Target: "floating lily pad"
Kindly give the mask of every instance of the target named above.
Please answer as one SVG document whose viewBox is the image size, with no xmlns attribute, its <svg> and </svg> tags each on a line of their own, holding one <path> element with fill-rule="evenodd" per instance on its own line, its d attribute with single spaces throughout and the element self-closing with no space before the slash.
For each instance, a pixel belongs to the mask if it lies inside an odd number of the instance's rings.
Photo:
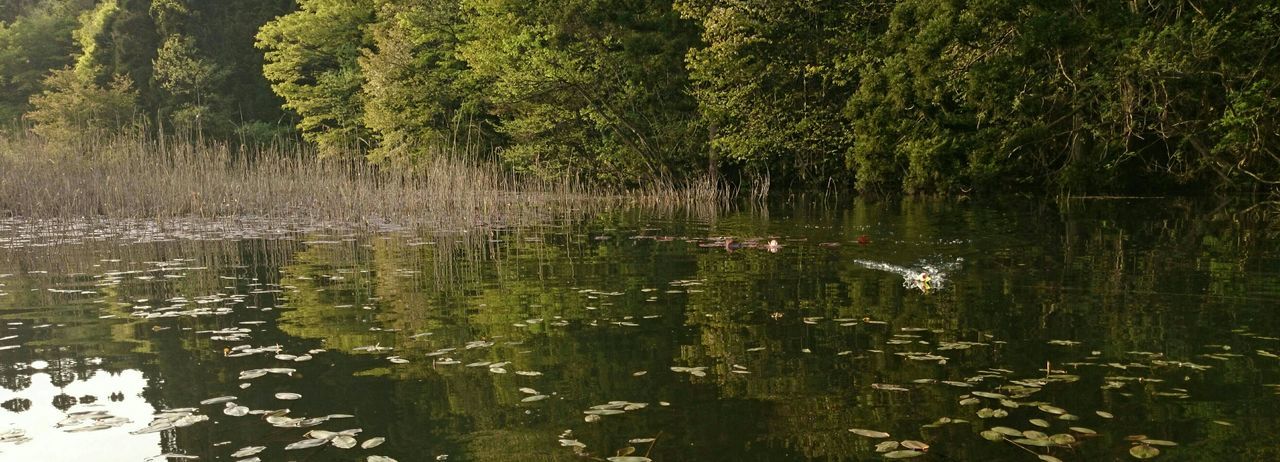
<svg viewBox="0 0 1280 462">
<path fill-rule="evenodd" d="M 1016 443 L 1031 446 L 1042 447 L 1048 447 L 1053 445 L 1053 442 L 1046 438 L 1042 439 L 1028 438 L 1020 438 L 1012 440 Z"/>
<path fill-rule="evenodd" d="M 1019 437 L 1023 436 L 1023 432 L 1009 427 L 998 426 L 990 429 L 992 431 L 1002 435 L 1014 437 Z"/>
<path fill-rule="evenodd" d="M 1066 446 L 1076 443 L 1077 439 L 1073 436 L 1069 434 L 1057 434 L 1049 436 L 1049 439 L 1056 444 Z"/>
<path fill-rule="evenodd" d="M 290 444 L 285 447 L 286 450 L 294 450 L 311 448 L 320 446 L 329 443 L 329 438 L 310 438 L 304 440 L 298 441 Z"/>
<path fill-rule="evenodd" d="M 1058 415 L 1067 413 L 1064 409 L 1050 405 L 1046 404 L 1042 404 L 1038 406 L 1041 411 L 1052 414 Z"/>
<path fill-rule="evenodd" d="M 1149 459 L 1157 456 L 1161 453 L 1157 448 L 1145 444 L 1141 445 L 1137 445 L 1132 447 L 1129 452 L 1134 457 L 1140 459 Z"/>
<path fill-rule="evenodd" d="M 891 435 L 884 432 L 857 428 L 849 429 L 850 432 L 863 436 L 871 438 L 887 438 Z"/>
<path fill-rule="evenodd" d="M 261 452 L 267 448 L 264 446 L 248 446 L 240 449 L 230 455 L 230 457 L 235 458 L 242 458 L 252 456 Z"/>
<path fill-rule="evenodd" d="M 346 435 L 337 435 L 331 440 L 331 444 L 336 447 L 343 449 L 349 449 L 355 447 L 357 443 L 357 441 L 354 437 Z"/>
<path fill-rule="evenodd" d="M 905 440 L 901 442 L 902 446 L 906 448 L 915 450 L 926 451 L 930 446 L 924 442 L 913 440 Z"/>
<path fill-rule="evenodd" d="M 220 404 L 233 401 L 238 398 L 234 396 L 222 396 L 220 397 L 212 398 L 201 401 L 200 404 L 203 405 Z"/>
<path fill-rule="evenodd" d="M 897 450 L 884 454 L 884 457 L 888 459 L 902 459 L 918 457 L 927 454 L 924 452 L 913 450 Z"/>
<path fill-rule="evenodd" d="M 1028 430 L 1023 432 L 1023 436 L 1027 438 L 1034 439 L 1048 439 L 1048 435 L 1042 432 L 1033 430 Z"/>
</svg>

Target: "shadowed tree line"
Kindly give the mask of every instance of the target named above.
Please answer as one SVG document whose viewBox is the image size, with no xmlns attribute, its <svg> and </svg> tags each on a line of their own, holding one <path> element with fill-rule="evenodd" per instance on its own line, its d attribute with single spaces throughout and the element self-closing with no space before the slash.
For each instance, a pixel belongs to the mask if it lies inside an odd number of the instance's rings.
<svg viewBox="0 0 1280 462">
<path fill-rule="evenodd" d="M 1074 193 L 1225 190 L 1272 191 L 1280 181 L 1276 87 L 1280 84 L 1280 6 L 1267 1 L 1067 2 L 979 0 L 773 0 L 578 0 L 551 2 L 516 0 L 226 0 L 5 0 L 0 3 L 0 118 L 53 141 L 120 133 L 165 133 L 252 143 L 302 139 L 321 155 L 359 157 L 397 169 L 444 156 L 496 155 L 513 171 L 549 178 L 575 177 L 606 185 L 634 186 L 659 178 L 678 181 L 711 174 L 745 186 L 782 185 L 876 192 L 949 193 L 1002 190 L 1048 190 Z"/>
</svg>

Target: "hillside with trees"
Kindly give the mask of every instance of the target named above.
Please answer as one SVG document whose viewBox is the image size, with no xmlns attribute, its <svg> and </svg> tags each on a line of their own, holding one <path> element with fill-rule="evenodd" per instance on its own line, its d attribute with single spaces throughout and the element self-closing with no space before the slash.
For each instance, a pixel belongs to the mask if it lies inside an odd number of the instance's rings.
<svg viewBox="0 0 1280 462">
<path fill-rule="evenodd" d="M 2 0 L 0 6 L 0 117 L 10 134 L 28 130 L 51 143 L 106 136 L 172 136 L 237 144 L 304 143 L 318 156 L 344 157 L 390 169 L 406 169 L 440 157 L 493 157 L 513 172 L 546 179 L 569 177 L 611 187 L 633 187 L 659 180 L 679 183 L 712 175 L 732 184 L 883 193 L 1049 192 L 1088 193 L 1275 191 L 1280 183 L 1280 3 L 1265 1 L 1068 2 L 979 0 L 628 0 L 220 0 Z"/>
</svg>

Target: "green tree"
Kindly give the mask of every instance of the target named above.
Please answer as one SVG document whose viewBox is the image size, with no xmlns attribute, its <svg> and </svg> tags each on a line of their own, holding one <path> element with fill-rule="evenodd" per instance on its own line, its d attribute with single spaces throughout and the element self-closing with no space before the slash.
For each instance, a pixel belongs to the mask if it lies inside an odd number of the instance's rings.
<svg viewBox="0 0 1280 462">
<path fill-rule="evenodd" d="M 297 126 L 309 141 L 315 142 L 323 154 L 333 154 L 368 145 L 369 136 L 364 126 L 364 100 L 362 89 L 364 78 L 358 60 L 364 50 L 372 45 L 367 29 L 374 18 L 373 0 L 301 0 L 298 11 L 279 17 L 263 26 L 257 36 L 257 46 L 265 52 L 264 74 L 274 91 L 284 99 L 286 107 L 301 116 Z"/>
<path fill-rule="evenodd" d="M 845 107 L 855 141 L 847 159 L 856 168 L 858 188 L 865 190 L 947 191 L 972 188 L 1002 189 L 1046 186 L 1078 191 L 1154 189 L 1191 185 L 1264 185 L 1280 180 L 1280 159 L 1275 148 L 1277 124 L 1274 100 L 1280 69 L 1267 58 L 1280 49 L 1280 17 L 1275 6 L 1249 2 L 1090 3 L 910 0 L 896 4 L 883 32 L 847 60 L 857 72 L 858 89 Z"/>
<path fill-rule="evenodd" d="M 745 2 L 730 0 L 680 0 L 675 7 L 684 16 L 700 23 L 703 45 L 690 51 L 687 59 L 694 93 L 709 130 L 714 155 L 764 175 L 810 183 L 847 178 L 843 157 L 851 142 L 851 132 L 841 110 L 853 89 L 853 76 L 841 65 L 844 58 L 859 49 L 889 10 L 882 2 L 799 0 L 767 2 Z"/>
<path fill-rule="evenodd" d="M 93 139 L 112 134 L 136 120 L 136 93 L 128 76 L 118 76 L 108 85 L 100 85 L 71 68 L 65 68 L 51 73 L 44 81 L 44 90 L 31 98 L 32 110 L 25 116 L 34 123 L 34 132 L 52 142 L 68 143 L 84 139 Z"/>
<path fill-rule="evenodd" d="M 177 35 L 171 35 L 158 52 L 153 67 L 158 85 L 168 93 L 173 102 L 171 120 L 176 126 L 199 129 L 212 112 L 210 92 L 224 75 L 218 67 L 208 59 L 198 56 L 193 39 Z"/>
<path fill-rule="evenodd" d="M 476 129 L 483 121 L 473 104 L 464 106 L 464 101 L 475 96 L 476 91 L 468 88 L 462 77 L 468 66 L 457 57 L 461 28 L 461 11 L 457 0 L 424 0 L 409 2 L 378 0 L 376 4 L 378 18 L 371 31 L 374 45 L 359 58 L 360 69 L 366 77 L 363 124 L 376 134 L 378 145 L 370 154 L 371 159 L 409 162 L 444 151 L 449 152 L 480 143 Z"/>
<path fill-rule="evenodd" d="M 41 82 L 49 71 L 67 66 L 72 62 L 75 46 L 71 35 L 77 24 L 77 15 L 92 4 L 88 0 L 67 2 L 19 2 L 13 5 L 6 5 L 5 12 L 14 11 L 17 17 L 0 20 L 0 122 L 15 120 L 28 109 L 29 98 L 40 90 Z"/>
<path fill-rule="evenodd" d="M 584 0 L 567 2 L 528 2 L 508 0 L 464 0 L 469 39 L 460 50 L 484 92 L 485 101 L 500 122 L 499 129 L 512 143 L 502 149 L 502 157 L 521 170 L 549 177 L 573 172 L 607 183 L 632 183 L 660 176 L 670 177 L 695 170 L 690 165 L 702 149 L 701 130 L 694 102 L 684 90 L 687 80 L 682 57 L 696 36 L 692 27 L 675 14 L 669 1 Z"/>
<path fill-rule="evenodd" d="M 99 65 L 98 83 L 106 84 L 120 75 L 128 76 L 137 88 L 145 108 L 152 109 L 155 104 L 155 95 L 152 76 L 153 72 L 152 64 L 161 39 L 156 32 L 156 26 L 150 15 L 150 0 L 110 0 L 106 3 L 116 3 L 116 8 L 103 18 L 102 27 L 90 39 L 96 41 L 94 61 Z"/>
</svg>

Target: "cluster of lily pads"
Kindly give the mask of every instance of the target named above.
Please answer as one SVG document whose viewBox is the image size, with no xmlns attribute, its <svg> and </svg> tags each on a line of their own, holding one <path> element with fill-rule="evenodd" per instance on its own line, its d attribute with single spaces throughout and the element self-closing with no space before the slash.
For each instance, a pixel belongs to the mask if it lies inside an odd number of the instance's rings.
<svg viewBox="0 0 1280 462">
<path fill-rule="evenodd" d="M 1081 417 L 1049 402 L 1035 400 L 1033 396 L 1052 384 L 1071 384 L 1079 381 L 1081 376 L 1054 369 L 1048 364 L 1039 376 L 1019 378 L 1013 377 L 1014 371 L 1000 368 L 988 368 L 962 380 L 919 379 L 912 382 L 914 386 L 938 384 L 968 391 L 958 396 L 958 404 L 963 407 L 979 408 L 972 413 L 980 420 L 997 420 L 1011 418 L 1010 410 L 1030 408 L 1041 415 L 1025 420 L 1031 427 L 1022 429 L 1004 425 L 993 425 L 979 432 L 979 436 L 989 441 L 1009 444 L 1025 451 L 1046 462 L 1059 462 L 1059 456 L 1036 451 L 1057 448 L 1072 449 L 1098 436 L 1098 431 L 1076 424 Z M 1101 352 L 1091 351 L 1085 360 L 1066 363 L 1070 367 L 1101 367 L 1122 370 L 1137 368 L 1184 368 L 1198 371 L 1207 370 L 1209 366 L 1186 361 L 1173 361 L 1151 352 L 1131 352 L 1127 354 L 1148 358 L 1146 363 L 1100 362 Z M 929 444 L 917 441 L 885 441 L 875 446 L 875 451 L 890 459 L 914 458 L 927 455 Z M 1175 442 L 1141 435 L 1131 435 L 1125 438 L 1132 443 L 1128 453 L 1139 460 L 1157 457 L 1162 451 L 1158 448 L 1178 446 Z M 1135 377 L 1113 375 L 1104 377 L 1102 389 L 1117 389 L 1132 381 L 1157 384 L 1164 381 L 1156 377 Z M 889 433 L 853 427 L 850 432 L 867 438 L 882 439 L 889 438 Z M 911 392 L 913 386 L 875 383 L 870 385 L 872 389 L 897 392 Z M 941 349 L 965 349 L 986 344 L 981 342 L 938 342 Z M 1154 395 L 1173 398 L 1186 398 L 1190 394 L 1183 388 L 1169 388 L 1168 391 L 1156 391 Z M 964 423 L 969 421 L 945 417 L 925 427 L 935 427 L 943 424 Z M 1050 345 L 1070 347 L 1079 346 L 1080 342 L 1061 340 L 1049 340 Z M 995 391 L 975 390 L 987 381 L 1000 382 Z M 1092 413 L 1102 419 L 1113 419 L 1114 414 L 1098 409 Z M 903 336 L 899 334 L 891 337 L 890 344 L 905 345 L 916 343 L 899 341 Z M 902 352 L 897 354 L 908 359 L 931 353 Z M 1049 432 L 1057 425 L 1065 426 L 1056 432 Z M 1213 422 L 1223 425 L 1231 424 L 1221 420 Z M 945 357 L 938 363 L 945 364 Z"/>
<path fill-rule="evenodd" d="M 1014 418 L 1010 411 L 1039 413 L 1024 424 L 984 425 L 977 435 L 986 440 L 1025 450 L 1046 462 L 1061 460 L 1049 451 L 1077 447 L 1098 436 L 1097 431 L 1076 424 L 1082 418 L 1050 403 L 1033 398 L 1049 384 L 1077 383 L 1079 376 L 1049 368 L 1041 375 L 1020 378 L 1012 370 L 989 367 L 961 380 L 918 379 L 908 384 L 872 383 L 867 386 L 879 391 L 906 393 L 927 386 L 947 386 L 962 391 L 956 402 L 983 422 Z M 989 346 L 997 342 L 925 340 L 925 333 L 942 334 L 940 330 L 907 327 L 890 333 L 884 349 L 868 349 L 867 353 L 887 353 L 911 361 L 947 365 L 951 352 Z M 133 317 L 151 319 L 185 316 L 214 316 L 232 313 L 231 305 L 244 305 L 245 295 L 213 294 L 195 298 L 175 297 L 165 300 L 166 306 L 153 307 L 140 300 L 131 308 Z M 276 428 L 311 428 L 352 415 L 334 414 L 316 417 L 292 416 L 289 409 L 256 410 L 238 403 L 235 396 L 221 396 L 201 401 L 202 406 L 221 405 L 220 412 L 231 417 L 257 416 Z M 512 372 L 512 361 L 475 361 L 464 364 L 465 352 L 490 348 L 499 343 L 493 339 L 481 339 L 424 353 L 433 366 L 459 366 L 496 374 Z M 378 436 L 360 441 L 361 428 L 351 428 L 338 431 L 311 429 L 283 449 L 292 451 L 323 447 L 374 449 L 386 440 Z M 1162 367 L 1202 371 L 1212 366 L 1188 361 L 1173 361 L 1151 352 L 1128 352 L 1138 360 L 1100 361 L 1100 352 L 1092 352 L 1085 360 L 1064 364 L 1073 368 L 1098 367 L 1116 371 Z M 848 430 L 859 436 L 881 440 L 873 450 L 889 460 L 927 456 L 931 444 L 909 439 L 898 440 L 881 431 L 856 428 Z M 262 354 L 287 363 L 305 362 L 327 351 L 320 349 L 289 353 L 280 345 L 257 346 L 242 344 L 226 347 L 225 357 L 236 358 Z M 190 426 L 210 419 L 196 408 L 160 410 L 149 425 L 132 433 L 151 433 Z M 64 419 L 66 431 L 89 431 L 129 424 L 104 412 L 76 410 Z M 648 403 L 611 401 L 584 409 L 584 422 L 595 423 L 608 417 L 646 409 Z M 107 273 L 104 283 L 118 282 L 121 278 L 181 277 L 181 271 L 204 269 L 182 265 L 184 261 L 176 261 L 151 271 Z M 1172 441 L 1131 434 L 1128 453 L 1138 459 L 1157 457 L 1163 448 L 1177 446 Z M 253 330 L 248 327 L 263 321 L 240 321 L 236 327 L 196 331 L 216 341 L 238 343 L 250 340 Z M 352 352 L 376 354 L 395 365 L 409 364 L 416 356 L 379 343 L 353 348 Z M 864 318 L 832 318 L 812 316 L 800 319 L 806 325 L 834 325 L 841 328 L 860 326 L 885 326 L 888 322 Z M 654 444 L 654 438 L 634 438 L 606 460 L 613 462 L 651 462 L 647 454 L 638 456 L 635 444 Z M 583 325 L 631 328 L 660 315 L 622 316 L 581 321 Z M 1118 372 L 1105 377 L 1103 389 L 1120 389 L 1133 382 L 1160 383 L 1160 378 L 1122 375 Z M 610 305 L 606 298 L 620 296 L 623 292 L 583 289 L 579 292 L 594 302 L 585 308 L 591 312 Z M 297 369 L 285 367 L 242 370 L 238 379 L 246 381 L 272 374 L 291 376 Z M 512 325 L 518 327 L 571 325 L 569 320 L 554 317 L 525 319 Z M 543 393 L 532 387 L 520 387 L 522 404 L 534 403 L 558 396 L 555 392 Z M 671 281 L 667 293 L 696 293 L 703 280 Z M 255 461 L 266 446 L 246 446 L 229 454 L 243 462 Z M 670 371 L 698 378 L 708 377 L 709 366 L 670 366 Z M 1243 356 L 1224 346 L 1201 356 L 1214 361 L 1228 361 Z M 559 438 L 561 445 L 585 455 L 585 445 L 566 432 Z M 1155 392 L 1158 397 L 1188 398 L 1187 389 L 1171 387 Z M 21 442 L 26 437 L 19 430 L 0 434 L 0 442 Z M 752 373 L 745 365 L 727 364 L 726 372 L 741 375 Z M 1071 348 L 1080 347 L 1080 341 L 1050 340 L 1049 345 Z M 930 425 L 963 424 L 968 420 L 945 417 Z M 303 398 L 298 393 L 280 392 L 274 398 L 287 401 Z M 1253 353 L 1266 359 L 1280 356 L 1260 348 Z M 369 455 L 368 462 L 389 462 L 388 456 Z M 540 371 L 514 370 L 515 375 L 538 376 Z M 410 340 L 426 339 L 430 331 L 407 336 Z M 276 285 L 268 285 L 257 293 L 279 292 Z M 1100 410 L 1092 414 L 1108 420 L 1115 416 Z M 842 350 L 836 356 L 854 355 L 854 350 Z M 764 346 L 745 349 L 749 352 L 765 351 Z M 660 289 L 646 288 L 642 292 L 652 294 Z M 656 301 L 658 295 L 647 295 L 646 301 Z M 334 275 L 327 278 L 339 281 L 344 276 Z M 996 387 L 987 386 L 988 381 L 1000 382 Z M 387 333 L 398 330 L 373 328 Z M 176 459 L 183 455 L 165 454 Z"/>
<path fill-rule="evenodd" d="M 220 406 L 223 414 L 232 417 L 258 416 L 266 423 L 277 428 L 312 428 L 334 420 L 354 418 L 349 414 L 332 414 L 316 417 L 292 416 L 290 409 L 254 409 L 238 404 L 236 396 L 220 396 L 200 401 L 201 406 Z M 358 446 L 362 449 L 373 449 L 386 441 L 384 437 L 374 437 L 359 441 L 360 428 L 351 428 L 339 431 L 315 429 L 307 431 L 300 440 L 285 445 L 283 449 L 288 451 L 330 446 L 342 449 L 351 449 Z M 151 433 L 188 426 L 209 420 L 208 415 L 198 414 L 196 407 L 159 411 L 151 425 L 131 433 L 138 434 Z M 257 462 L 261 460 L 255 455 L 269 448 L 255 445 L 238 448 L 229 455 L 239 462 Z M 294 400 L 302 398 L 300 394 L 283 392 L 274 394 L 277 399 Z M 384 456 L 372 455 L 367 460 L 385 462 L 394 460 Z M 248 375 L 267 374 L 262 369 Z M 170 458 L 181 455 L 173 454 L 164 454 Z"/>
</svg>

